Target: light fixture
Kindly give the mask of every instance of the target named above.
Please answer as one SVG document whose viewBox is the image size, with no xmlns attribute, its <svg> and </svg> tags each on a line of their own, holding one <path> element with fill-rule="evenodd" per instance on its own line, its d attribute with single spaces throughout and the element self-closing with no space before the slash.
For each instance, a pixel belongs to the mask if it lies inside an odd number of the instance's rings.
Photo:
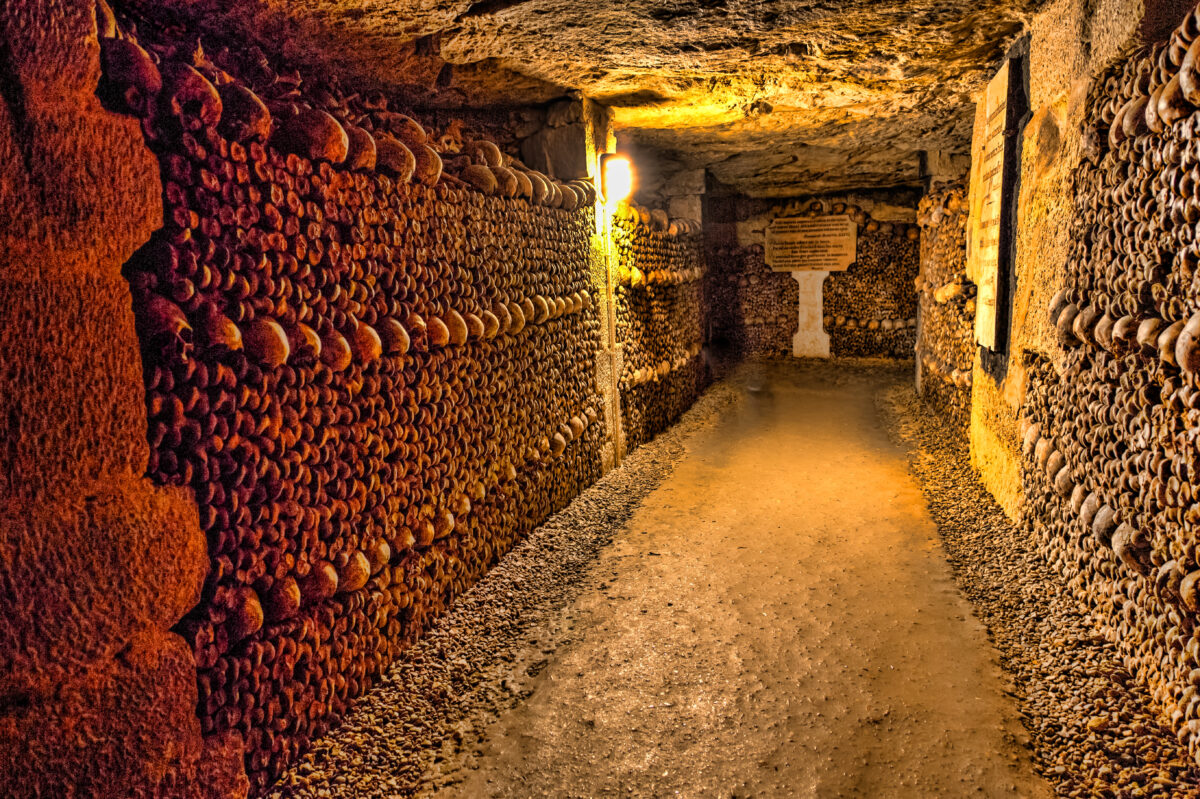
<svg viewBox="0 0 1200 799">
<path fill-rule="evenodd" d="M 602 194 L 607 205 L 614 206 L 631 196 L 633 188 L 633 168 L 630 159 L 625 155 L 610 153 L 602 155 L 600 163 L 601 171 Z"/>
</svg>

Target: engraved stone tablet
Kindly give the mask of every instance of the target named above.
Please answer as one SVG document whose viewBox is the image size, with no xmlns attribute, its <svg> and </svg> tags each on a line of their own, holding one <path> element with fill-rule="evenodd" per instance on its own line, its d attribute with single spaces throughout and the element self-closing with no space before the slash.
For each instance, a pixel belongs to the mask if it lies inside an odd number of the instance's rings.
<svg viewBox="0 0 1200 799">
<path fill-rule="evenodd" d="M 977 285 L 975 332 L 977 343 L 993 349 L 996 343 L 997 307 L 999 272 L 999 241 L 1001 229 L 1002 195 L 1005 161 L 1005 133 L 1007 124 L 1008 66 L 1007 62 L 989 84 L 977 107 L 972 148 L 972 170 L 970 182 L 970 212 L 967 274 Z"/>
<path fill-rule="evenodd" d="M 796 218 L 778 218 L 772 221 L 766 230 L 765 256 L 767 265 L 774 271 L 844 271 L 856 260 L 857 226 L 848 215 Z"/>
</svg>

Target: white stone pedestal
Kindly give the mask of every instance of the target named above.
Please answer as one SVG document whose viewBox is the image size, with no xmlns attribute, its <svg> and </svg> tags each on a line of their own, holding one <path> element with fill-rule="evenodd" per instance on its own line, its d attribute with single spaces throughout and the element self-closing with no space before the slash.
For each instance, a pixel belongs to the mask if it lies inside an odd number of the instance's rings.
<svg viewBox="0 0 1200 799">
<path fill-rule="evenodd" d="M 826 358 L 830 357 L 830 339 L 823 327 L 823 282 L 829 273 L 825 271 L 792 271 L 791 274 L 799 286 L 799 301 L 798 305 L 799 327 L 793 338 L 793 356 L 798 357 L 809 357 Z"/>
</svg>

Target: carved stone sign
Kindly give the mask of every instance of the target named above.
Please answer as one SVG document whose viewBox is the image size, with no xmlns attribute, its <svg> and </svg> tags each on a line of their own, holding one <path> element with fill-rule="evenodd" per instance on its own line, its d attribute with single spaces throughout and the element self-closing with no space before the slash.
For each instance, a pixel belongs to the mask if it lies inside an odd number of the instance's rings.
<svg viewBox="0 0 1200 799">
<path fill-rule="evenodd" d="M 1006 143 L 1005 136 L 1008 119 L 1009 66 L 1007 61 L 990 83 L 977 107 L 973 134 L 967 274 L 977 285 L 975 336 L 978 343 L 989 348 L 996 347 L 1000 240 Z"/>
<path fill-rule="evenodd" d="M 765 261 L 773 271 L 844 271 L 856 260 L 857 226 L 848 215 L 793 218 L 778 218 L 773 220 L 766 229 Z"/>
</svg>

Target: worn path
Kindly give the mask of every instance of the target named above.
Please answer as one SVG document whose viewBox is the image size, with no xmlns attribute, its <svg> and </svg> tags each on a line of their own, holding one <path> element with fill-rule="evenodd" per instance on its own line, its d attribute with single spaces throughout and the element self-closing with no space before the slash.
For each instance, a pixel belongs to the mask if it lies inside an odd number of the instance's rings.
<svg viewBox="0 0 1200 799">
<path fill-rule="evenodd" d="M 1023 732 L 983 629 L 954 585 L 934 528 L 903 456 L 879 425 L 873 398 L 881 383 L 908 378 L 904 371 L 805 369 L 759 366 L 741 374 L 747 397 L 714 426 L 691 437 L 683 460 L 648 498 L 601 558 L 595 583 L 569 609 L 576 625 L 570 642 L 555 652 L 532 685 L 532 693 L 487 729 L 484 742 L 443 796 L 669 796 L 924 797 L 1049 795 L 1030 765 Z"/>
</svg>

